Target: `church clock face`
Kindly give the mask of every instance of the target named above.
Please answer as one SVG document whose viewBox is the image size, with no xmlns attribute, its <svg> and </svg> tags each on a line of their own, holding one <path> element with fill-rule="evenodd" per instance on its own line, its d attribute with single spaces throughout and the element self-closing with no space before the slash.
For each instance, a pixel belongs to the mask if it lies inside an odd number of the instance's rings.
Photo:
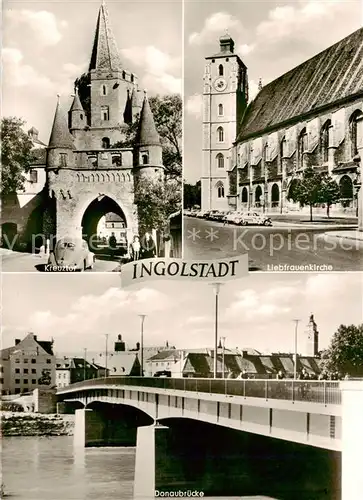
<svg viewBox="0 0 363 500">
<path fill-rule="evenodd" d="M 217 91 L 221 92 L 225 90 L 227 86 L 227 83 L 225 79 L 221 77 L 218 77 L 214 82 L 214 87 Z"/>
</svg>

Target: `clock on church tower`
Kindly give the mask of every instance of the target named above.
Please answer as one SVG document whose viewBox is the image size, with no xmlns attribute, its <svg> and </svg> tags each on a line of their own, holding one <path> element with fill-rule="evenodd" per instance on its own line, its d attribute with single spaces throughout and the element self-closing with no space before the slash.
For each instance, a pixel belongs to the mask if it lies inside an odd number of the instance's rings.
<svg viewBox="0 0 363 500">
<path fill-rule="evenodd" d="M 236 53 L 234 53 L 234 42 L 228 33 L 219 38 L 219 53 L 206 57 L 204 77 L 203 98 L 203 153 L 201 187 L 202 191 L 202 210 L 219 209 L 228 209 L 228 171 L 230 167 L 230 152 L 237 133 L 237 125 L 247 104 L 247 68 Z"/>
</svg>

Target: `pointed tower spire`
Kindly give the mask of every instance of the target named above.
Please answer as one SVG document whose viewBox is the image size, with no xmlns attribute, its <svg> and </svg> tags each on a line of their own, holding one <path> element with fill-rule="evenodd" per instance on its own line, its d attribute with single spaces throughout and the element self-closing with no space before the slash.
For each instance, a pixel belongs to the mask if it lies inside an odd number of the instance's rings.
<svg viewBox="0 0 363 500">
<path fill-rule="evenodd" d="M 79 97 L 78 91 L 78 87 L 76 87 L 75 92 L 74 98 L 71 106 L 70 111 L 79 111 L 84 112 L 84 110 Z"/>
<path fill-rule="evenodd" d="M 98 16 L 94 40 L 92 53 L 89 67 L 89 71 L 96 69 L 103 69 L 120 70 L 121 66 L 121 62 L 116 42 L 110 25 L 107 8 L 104 0 L 102 0 Z"/>
<path fill-rule="evenodd" d="M 136 141 L 137 146 L 145 146 L 156 145 L 160 146 L 160 138 L 156 128 L 152 112 L 149 103 L 147 96 L 146 91 L 145 92 L 140 118 L 137 134 Z"/>
<path fill-rule="evenodd" d="M 73 149 L 74 145 L 73 143 L 73 139 L 68 129 L 67 118 L 61 107 L 60 102 L 60 96 L 56 95 L 58 99 L 51 133 L 49 142 L 48 149 L 59 148 Z"/>
</svg>

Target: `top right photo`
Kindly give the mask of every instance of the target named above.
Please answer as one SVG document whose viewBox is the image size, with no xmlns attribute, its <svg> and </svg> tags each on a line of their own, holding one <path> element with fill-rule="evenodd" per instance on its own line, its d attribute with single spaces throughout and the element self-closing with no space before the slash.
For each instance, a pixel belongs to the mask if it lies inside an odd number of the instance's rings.
<svg viewBox="0 0 363 500">
<path fill-rule="evenodd" d="M 361 271 L 363 264 L 363 204 L 362 187 L 363 131 L 363 14 L 361 1 L 317 0 L 285 2 L 185 2 L 184 51 L 184 258 L 222 258 L 248 253 L 250 270 L 271 271 Z"/>
</svg>

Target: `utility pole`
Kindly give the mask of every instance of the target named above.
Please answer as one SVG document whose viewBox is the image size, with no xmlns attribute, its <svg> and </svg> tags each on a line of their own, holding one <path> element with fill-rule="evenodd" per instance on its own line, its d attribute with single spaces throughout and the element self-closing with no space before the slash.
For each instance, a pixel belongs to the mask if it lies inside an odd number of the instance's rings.
<svg viewBox="0 0 363 500">
<path fill-rule="evenodd" d="M 107 377 L 108 361 L 108 338 L 109 334 L 105 334 L 106 341 L 105 344 L 105 377 Z"/>
<path fill-rule="evenodd" d="M 143 366 L 143 351 L 144 345 L 143 347 L 144 341 L 143 343 L 144 327 L 144 322 L 146 315 L 144 314 L 139 315 L 139 316 L 141 319 L 141 323 L 140 342 L 140 375 L 142 378 L 144 373 Z"/>
<path fill-rule="evenodd" d="M 294 343 L 294 380 L 298 379 L 297 378 L 297 345 L 298 323 L 302 320 L 298 319 L 294 319 L 295 324 Z"/>
<path fill-rule="evenodd" d="M 215 294 L 215 327 L 214 348 L 214 377 L 216 380 L 217 376 L 217 362 L 218 340 L 218 320 L 219 296 L 220 288 L 222 284 L 223 283 L 210 283 L 213 287 Z"/>
<path fill-rule="evenodd" d="M 222 343 L 222 362 L 223 378 L 225 378 L 225 343 L 226 337 L 224 336 L 225 337 L 221 337 Z"/>
</svg>

